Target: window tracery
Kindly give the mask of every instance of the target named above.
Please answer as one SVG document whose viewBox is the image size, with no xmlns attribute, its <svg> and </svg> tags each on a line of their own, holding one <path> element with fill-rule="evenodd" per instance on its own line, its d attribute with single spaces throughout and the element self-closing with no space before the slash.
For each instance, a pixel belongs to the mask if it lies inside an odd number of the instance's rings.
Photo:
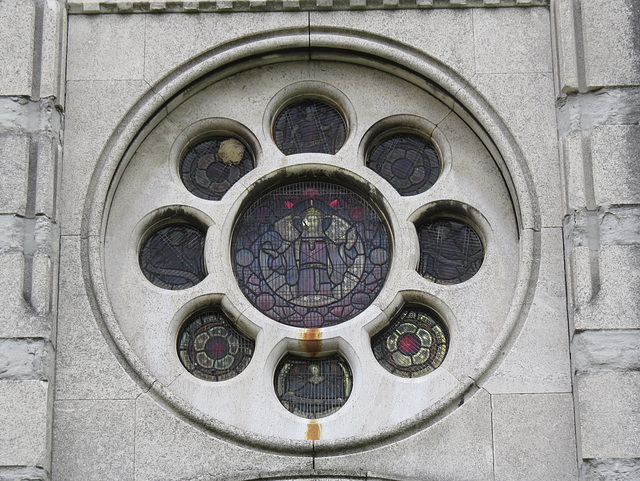
<svg viewBox="0 0 640 481">
<path fill-rule="evenodd" d="M 179 107 L 169 123 L 159 123 L 148 142 L 172 142 L 169 157 L 163 157 L 161 148 L 139 150 L 116 190 L 107 229 L 106 256 L 113 256 L 135 244 L 135 257 L 144 276 L 137 278 L 124 267 L 107 262 L 116 313 L 130 342 L 160 379 L 201 411 L 251 431 L 275 414 L 284 437 L 296 438 L 300 420 L 323 418 L 323 424 L 345 413 L 363 430 L 357 413 L 372 409 L 375 388 L 390 394 L 400 381 L 413 405 L 404 412 L 378 418 L 366 429 L 381 430 L 406 420 L 459 384 L 458 377 L 475 363 L 450 346 L 468 343 L 476 328 L 463 305 L 477 297 L 490 272 L 499 271 L 499 283 L 511 278 L 501 268 L 517 255 L 517 237 L 507 191 L 490 155 L 481 149 L 473 163 L 460 142 L 451 147 L 447 137 L 468 127 L 436 99 L 389 76 L 389 89 L 401 87 L 425 100 L 421 103 L 409 95 L 397 105 L 368 117 L 344 99 L 349 97 L 327 82 L 338 79 L 328 76 L 319 101 L 314 82 L 269 95 L 254 112 L 246 105 L 227 110 L 206 103 L 213 95 L 205 90 Z M 233 406 L 223 407 L 230 394 L 264 400 L 254 419 L 233 415 Z M 482 184 L 497 192 L 498 204 L 482 199 L 475 208 L 472 193 Z M 167 280 L 157 273 L 166 268 L 190 271 L 193 281 Z M 139 181 L 143 171 L 154 197 L 140 197 L 132 187 Z M 200 232 L 199 243 L 174 242 L 170 239 L 186 232 Z M 129 288 L 146 301 L 137 311 L 124 292 Z M 326 423 L 323 434 L 335 440 L 341 436 L 337 422 L 333 433 Z M 123 227 L 133 232 L 130 245 L 117 234 Z M 505 240 L 495 247 L 495 228 Z M 501 248 L 505 252 L 503 261 L 495 253 Z M 488 349 L 489 338 L 476 350 Z M 226 89 L 223 82 L 209 89 Z M 151 291 L 144 283 L 162 288 Z M 210 119 L 196 112 L 208 111 Z"/>
</svg>

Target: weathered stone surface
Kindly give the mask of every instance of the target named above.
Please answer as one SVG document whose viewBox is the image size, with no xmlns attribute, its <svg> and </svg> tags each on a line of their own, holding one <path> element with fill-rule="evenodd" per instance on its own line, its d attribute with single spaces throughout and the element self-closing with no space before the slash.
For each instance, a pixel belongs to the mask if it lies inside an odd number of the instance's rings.
<svg viewBox="0 0 640 481">
<path fill-rule="evenodd" d="M 592 330 L 576 333 L 573 338 L 571 347 L 574 370 L 579 373 L 599 371 L 640 371 L 640 330 Z"/>
<path fill-rule="evenodd" d="M 149 481 L 159 479 L 205 479 L 216 476 L 227 476 L 231 473 L 246 471 L 253 471 L 263 475 L 288 469 L 310 469 L 312 465 L 312 456 L 286 456 L 252 449 L 223 441 L 204 432 L 168 411 L 147 395 L 142 395 L 136 402 L 137 411 L 136 424 L 136 456 L 135 477 L 136 481 Z M 230 398 L 230 404 L 238 401 Z"/>
<path fill-rule="evenodd" d="M 559 228 L 542 230 L 542 243 L 541 264 L 536 293 L 521 333 L 497 371 L 491 376 L 483 387 L 493 394 L 500 393 L 534 393 L 571 392 L 571 386 L 566 305 L 562 234 Z"/>
<path fill-rule="evenodd" d="M 127 481 L 134 480 L 135 401 L 129 400 L 57 400 L 54 404 L 53 447 L 53 458 L 52 478 L 56 480 L 75 481 L 101 481 L 108 479 Z"/>
<path fill-rule="evenodd" d="M 279 13 L 266 13 L 257 15 L 250 13 L 234 14 L 233 28 L 229 28 L 229 18 L 225 15 L 151 15 L 146 21 L 144 44 L 154 46 L 145 52 L 144 78 L 152 85 L 181 64 L 203 53 L 220 47 L 225 44 L 249 35 L 258 35 L 279 30 L 289 35 L 293 33 L 306 34 L 308 30 L 308 14 L 292 12 L 286 15 Z"/>
<path fill-rule="evenodd" d="M 128 1 L 115 0 L 69 0 L 69 13 L 80 14 L 117 13 L 176 13 L 250 11 L 277 11 L 314 10 L 335 8 L 360 10 L 364 9 L 397 8 L 449 8 L 494 6 L 545 6 L 549 4 L 549 0 L 418 0 L 406 1 L 401 4 L 396 0 L 381 0 L 375 1 L 353 0 L 285 0 L 281 2 L 268 2 L 264 0 L 216 0 L 206 1 L 188 0 L 168 2 L 164 0 Z"/>
<path fill-rule="evenodd" d="M 48 471 L 41 467 L 26 467 L 4 466 L 0 466 L 0 481 L 50 481 L 50 475 Z"/>
<path fill-rule="evenodd" d="M 574 419 L 573 399 L 571 393 L 563 394 L 517 394 L 492 396 L 495 458 L 495 481 L 514 480 L 549 479 L 572 481 L 577 478 L 577 467 L 575 450 Z"/>
<path fill-rule="evenodd" d="M 34 39 L 33 35 L 35 24 L 35 1 L 30 0 L 18 1 L 0 2 L 0 43 L 3 47 L 0 52 L 0 95 L 32 95 L 32 79 Z"/>
<path fill-rule="evenodd" d="M 604 329 L 640 329 L 640 314 L 639 307 L 640 301 L 636 294 L 640 288 L 640 245 L 610 245 L 603 246 L 598 250 L 588 247 L 577 247 L 568 255 L 572 271 L 572 289 L 574 301 L 572 313 L 575 330 Z"/>
<path fill-rule="evenodd" d="M 42 14 L 42 26 L 38 38 L 41 42 L 41 50 L 39 62 L 39 97 L 44 98 L 54 97 L 58 105 L 64 105 L 64 91 L 66 60 L 67 9 L 65 0 L 41 2 Z"/>
<path fill-rule="evenodd" d="M 640 7 L 635 0 L 582 0 L 581 4 L 582 20 L 582 30 L 584 37 L 584 66 L 586 74 L 586 87 L 595 87 L 611 85 L 640 85 L 640 58 L 638 54 L 640 31 Z"/>
<path fill-rule="evenodd" d="M 140 389 L 119 363 L 98 328 L 86 296 L 81 266 L 80 239 L 74 236 L 62 238 L 61 255 L 60 286 L 60 299 L 58 317 L 58 333 L 56 365 L 56 399 L 133 399 L 139 395 Z"/>
<path fill-rule="evenodd" d="M 552 69 L 550 43 L 550 22 L 548 9 L 475 9 L 473 13 L 476 68 L 478 73 L 551 73 Z"/>
<path fill-rule="evenodd" d="M 630 126 L 636 124 L 640 121 L 640 87 L 613 87 L 604 88 L 591 92 L 579 93 L 568 95 L 559 99 L 557 115 L 559 137 L 564 136 L 570 132 L 576 130 L 589 131 L 602 126 Z"/>
<path fill-rule="evenodd" d="M 588 459 L 583 461 L 582 470 L 583 476 L 585 481 L 637 481 L 640 477 L 640 458 L 634 459 Z"/>
<path fill-rule="evenodd" d="M 557 87 L 558 92 L 575 92 L 579 90 L 580 85 L 578 66 L 579 51 L 576 41 L 576 19 L 575 10 L 578 5 L 571 0 L 556 0 L 550 6 L 552 25 L 552 34 L 556 49 L 558 53 L 554 62 L 557 73 Z"/>
<path fill-rule="evenodd" d="M 372 11 L 365 14 L 361 12 L 315 12 L 310 14 L 311 36 L 311 45 L 317 44 L 314 37 L 328 27 L 359 32 L 367 38 L 373 33 L 406 44 L 413 45 L 427 54 L 437 58 L 458 73 L 469 76 L 475 74 L 473 35 L 473 20 L 472 11 L 433 10 L 427 11 L 399 10 L 397 11 Z"/>
<path fill-rule="evenodd" d="M 0 134 L 0 159 L 3 171 L 0 177 L 0 213 L 13 213 L 24 216 L 26 212 L 28 183 L 29 163 L 29 151 L 30 143 L 29 139 L 26 135 L 14 134 Z"/>
<path fill-rule="evenodd" d="M 640 404 L 640 371 L 622 372 L 608 371 L 580 374 L 576 377 L 577 397 L 579 404 L 579 413 L 582 449 L 583 459 L 614 458 L 640 458 L 640 412 L 637 408 Z"/>
<path fill-rule="evenodd" d="M 596 250 L 601 246 L 607 246 L 616 245 L 620 246 L 629 245 L 640 245 L 640 207 L 633 205 L 604 206 L 594 211 L 584 209 L 573 211 L 571 215 L 566 217 L 564 223 L 565 247 L 568 252 L 577 247 L 589 247 Z"/>
<path fill-rule="evenodd" d="M 70 16 L 69 22 L 67 65 L 67 80 L 142 80 L 144 65 L 144 36 L 146 17 L 141 15 L 127 16 Z"/>
<path fill-rule="evenodd" d="M 93 171 L 100 154 L 107 140 L 122 117 L 149 86 L 144 82 L 107 81 L 103 82 L 67 82 L 67 102 L 64 147 L 64 167 L 61 181 L 60 220 L 63 234 L 79 234 L 84 201 Z"/>
<path fill-rule="evenodd" d="M 474 87 L 488 100 L 519 143 L 534 181 L 543 227 L 561 227 L 562 211 L 562 202 L 555 113 L 553 83 L 551 74 L 533 74 L 478 74 L 470 80 Z"/>
<path fill-rule="evenodd" d="M 51 419 L 49 410 L 51 399 L 49 382 L 36 380 L 0 380 L 0 397 L 2 404 L 0 415 L 0 465 L 5 466 L 34 466 L 47 468 L 50 460 L 50 443 L 48 433 Z"/>
<path fill-rule="evenodd" d="M 0 380 L 18 380 L 22 379 L 33 380 L 53 380 L 53 371 L 54 349 L 50 342 L 40 339 L 0 339 Z"/>
<path fill-rule="evenodd" d="M 485 481 L 493 477 L 493 450 L 492 445 L 490 396 L 484 390 L 480 390 L 461 407 L 437 423 L 407 438 L 389 445 L 360 453 L 326 456 L 319 455 L 315 460 L 315 468 L 368 472 L 372 472 L 379 476 L 402 477 L 443 481 L 454 479 L 475 480 Z"/>
<path fill-rule="evenodd" d="M 62 123 L 62 114 L 56 107 L 52 98 L 33 101 L 23 97 L 0 97 L 0 158 L 3 163 L 3 175 L 0 181 L 0 213 L 13 213 L 29 217 L 39 214 L 55 219 L 55 204 L 56 186 L 58 179 L 58 159 L 61 146 L 60 134 Z"/>
<path fill-rule="evenodd" d="M 627 126 L 610 126 L 597 128 L 591 132 L 591 153 L 593 169 L 595 201 L 597 205 L 618 204 L 640 204 L 640 161 L 640 128 L 637 124 Z"/>
</svg>

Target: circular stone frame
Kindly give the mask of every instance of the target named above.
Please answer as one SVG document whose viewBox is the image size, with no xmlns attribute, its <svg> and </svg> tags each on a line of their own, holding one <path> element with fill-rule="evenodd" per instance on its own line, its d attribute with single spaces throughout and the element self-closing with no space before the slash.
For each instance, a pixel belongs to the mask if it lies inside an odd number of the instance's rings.
<svg viewBox="0 0 640 481">
<path fill-rule="evenodd" d="M 503 352 L 513 343 L 526 317 L 536 284 L 539 266 L 540 236 L 540 216 L 531 175 L 516 140 L 497 114 L 475 90 L 455 73 L 437 61 L 414 49 L 399 46 L 380 37 L 370 36 L 363 38 L 356 32 L 326 29 L 316 35 L 315 42 L 320 58 L 376 68 L 413 83 L 440 100 L 453 109 L 481 139 L 493 157 L 504 178 L 513 202 L 519 236 L 521 255 L 515 290 L 506 320 L 483 359 L 468 376 L 468 381 L 407 421 L 372 434 L 328 441 L 297 441 L 248 432 L 233 427 L 195 409 L 160 383 L 134 352 L 121 331 L 107 291 L 101 247 L 114 190 L 109 187 L 117 184 L 130 159 L 144 138 L 170 111 L 207 86 L 232 74 L 273 62 L 273 52 L 279 52 L 284 63 L 288 59 L 305 59 L 309 57 L 308 36 L 285 31 L 252 38 L 225 48 L 211 50 L 185 66 L 176 70 L 147 92 L 128 113 L 106 143 L 92 177 L 82 223 L 82 259 L 87 289 L 96 317 L 103 322 L 119 353 L 121 361 L 128 366 L 139 382 L 165 403 L 195 423 L 202 425 L 230 440 L 281 452 L 330 452 L 341 449 L 364 450 L 407 436 L 437 421 L 457 408 L 459 401 L 475 391 L 498 366 Z M 409 302 L 425 294 L 402 293 L 396 298 Z M 455 331 L 437 305 L 430 305 L 442 315 L 453 335 Z"/>
</svg>

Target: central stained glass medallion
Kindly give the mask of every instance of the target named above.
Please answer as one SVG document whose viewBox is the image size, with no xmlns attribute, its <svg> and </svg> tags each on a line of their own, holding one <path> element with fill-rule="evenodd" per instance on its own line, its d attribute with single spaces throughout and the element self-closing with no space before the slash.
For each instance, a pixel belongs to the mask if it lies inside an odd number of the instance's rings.
<svg viewBox="0 0 640 481">
<path fill-rule="evenodd" d="M 326 182 L 299 182 L 277 188 L 260 197 L 245 211 L 236 224 L 232 246 L 235 275 L 243 292 L 254 306 L 270 318 L 287 325 L 309 328 L 328 327 L 345 321 L 357 315 L 369 306 L 383 286 L 390 264 L 390 237 L 386 224 L 374 207 L 360 195 L 340 185 Z"/>
</svg>

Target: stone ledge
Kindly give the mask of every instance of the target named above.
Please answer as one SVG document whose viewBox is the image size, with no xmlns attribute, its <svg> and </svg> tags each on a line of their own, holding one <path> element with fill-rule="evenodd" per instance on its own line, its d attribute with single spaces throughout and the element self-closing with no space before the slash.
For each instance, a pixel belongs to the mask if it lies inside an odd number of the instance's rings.
<svg viewBox="0 0 640 481">
<path fill-rule="evenodd" d="M 0 466 L 0 481 L 50 481 L 50 474 L 44 469 L 40 467 L 14 466 Z"/>
<path fill-rule="evenodd" d="M 572 354 L 576 373 L 600 371 L 640 371 L 640 330 L 592 330 L 576 333 L 572 341 Z"/>
<path fill-rule="evenodd" d="M 164 13 L 189 13 L 242 11 L 240 12 L 286 11 L 347 10 L 411 9 L 440 8 L 512 7 L 549 6 L 549 0 L 395 0 L 301 0 L 297 1 L 283 0 L 249 0 L 165 1 L 159 0 L 139 1 L 106 0 L 98 1 L 68 0 L 68 14 L 75 14 Z"/>
<path fill-rule="evenodd" d="M 593 250 L 598 250 L 601 246 L 622 245 L 640 245 L 640 205 L 614 205 L 609 206 L 603 206 L 595 210 L 580 209 L 565 217 L 564 226 L 565 246 L 568 252 L 578 247 L 588 247 Z"/>
<path fill-rule="evenodd" d="M 559 99 L 557 107 L 557 116 L 559 137 L 563 137 L 576 130 L 592 130 L 598 127 L 605 126 L 638 125 L 640 121 L 640 87 L 611 87 L 583 93 L 573 93 Z"/>
<path fill-rule="evenodd" d="M 640 458 L 624 459 L 613 458 L 611 459 L 585 459 L 582 466 L 583 478 L 586 481 L 604 481 L 608 480 L 625 481 L 637 481 L 640 477 Z"/>
<path fill-rule="evenodd" d="M 0 339 L 0 380 L 53 380 L 54 368 L 54 348 L 49 340 L 43 339 L 21 338 L 23 339 Z"/>
</svg>

